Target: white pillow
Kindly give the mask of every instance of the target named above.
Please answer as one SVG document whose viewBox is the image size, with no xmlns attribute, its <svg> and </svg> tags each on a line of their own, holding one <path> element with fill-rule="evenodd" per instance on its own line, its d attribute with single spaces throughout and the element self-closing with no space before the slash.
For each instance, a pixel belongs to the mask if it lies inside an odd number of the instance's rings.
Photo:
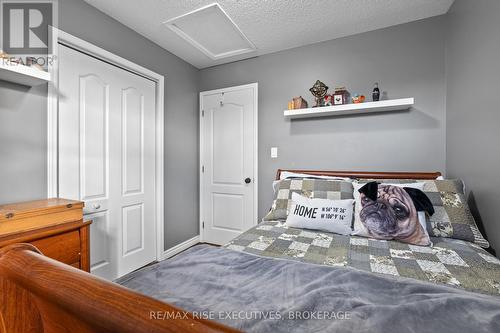
<svg viewBox="0 0 500 333">
<path fill-rule="evenodd" d="M 292 195 L 292 202 L 288 216 L 285 224 L 290 227 L 319 230 L 336 233 L 344 235 L 349 235 L 352 231 L 353 199 L 341 200 L 334 200 L 315 198 L 308 198 L 299 194 L 294 192 Z"/>
<path fill-rule="evenodd" d="M 388 234 L 378 234 L 370 233 L 361 220 L 360 213 L 363 208 L 361 201 L 361 195 L 358 190 L 366 184 L 355 182 L 353 184 L 354 190 L 353 195 L 355 199 L 354 228 L 353 235 L 356 235 L 366 237 L 371 237 L 379 239 L 393 239 L 411 243 L 412 244 L 426 246 L 431 245 L 430 239 L 426 227 L 426 217 L 424 212 L 418 211 L 420 212 L 415 211 L 416 216 L 415 217 L 421 227 L 415 227 L 420 230 L 413 231 L 415 235 L 419 235 L 422 237 L 407 237 L 400 239 L 397 236 L 393 237 Z M 425 183 L 421 182 L 416 183 L 399 184 L 389 183 L 383 183 L 379 184 L 379 189 L 385 186 L 391 186 L 403 188 L 404 187 L 417 189 L 422 191 Z M 411 223 L 408 223 L 408 228 L 410 231 Z M 414 205 L 410 201 L 408 205 Z M 400 195 L 398 192 L 393 195 Z"/>
</svg>

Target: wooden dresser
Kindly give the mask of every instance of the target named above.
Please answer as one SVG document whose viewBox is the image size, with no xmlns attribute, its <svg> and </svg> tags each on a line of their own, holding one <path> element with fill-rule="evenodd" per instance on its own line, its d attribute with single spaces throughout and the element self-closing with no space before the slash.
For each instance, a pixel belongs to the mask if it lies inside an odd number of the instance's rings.
<svg viewBox="0 0 500 333">
<path fill-rule="evenodd" d="M 35 246 L 46 256 L 88 272 L 90 271 L 89 234 L 90 221 L 83 221 L 83 202 L 54 198 L 43 200 L 33 201 L 14 204 L 0 205 L 0 248 L 15 243 L 30 243 Z"/>
</svg>

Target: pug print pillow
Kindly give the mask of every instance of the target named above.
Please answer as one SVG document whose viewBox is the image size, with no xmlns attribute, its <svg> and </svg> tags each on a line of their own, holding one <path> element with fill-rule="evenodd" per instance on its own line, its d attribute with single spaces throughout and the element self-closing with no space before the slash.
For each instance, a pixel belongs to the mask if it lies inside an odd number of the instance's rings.
<svg viewBox="0 0 500 333">
<path fill-rule="evenodd" d="M 423 183 L 403 184 L 379 184 L 376 182 L 371 182 L 363 185 L 355 184 L 355 208 L 354 235 L 386 240 L 397 240 L 406 243 L 423 246 L 430 246 L 431 242 L 425 226 L 426 222 L 425 214 L 433 215 L 434 211 L 433 205 L 429 199 L 422 191 Z"/>
<path fill-rule="evenodd" d="M 353 199 L 339 200 L 335 200 L 315 198 L 309 198 L 294 192 L 292 195 L 292 204 L 285 224 L 290 227 L 301 228 L 325 231 L 345 235 L 349 235 L 352 231 L 351 227 L 353 214 Z"/>
</svg>

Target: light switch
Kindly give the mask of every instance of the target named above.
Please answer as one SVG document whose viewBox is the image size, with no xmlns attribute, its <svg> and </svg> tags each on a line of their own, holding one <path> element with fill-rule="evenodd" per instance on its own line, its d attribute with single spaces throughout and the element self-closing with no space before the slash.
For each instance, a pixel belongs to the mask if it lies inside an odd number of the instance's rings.
<svg viewBox="0 0 500 333">
<path fill-rule="evenodd" d="M 276 147 L 271 147 L 271 158 L 277 158 L 278 156 L 278 148 Z"/>
</svg>

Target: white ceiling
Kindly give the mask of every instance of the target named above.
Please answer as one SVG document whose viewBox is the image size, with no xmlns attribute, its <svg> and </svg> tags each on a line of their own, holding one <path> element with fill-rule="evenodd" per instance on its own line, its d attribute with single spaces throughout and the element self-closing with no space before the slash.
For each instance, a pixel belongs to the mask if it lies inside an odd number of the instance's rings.
<svg viewBox="0 0 500 333">
<path fill-rule="evenodd" d="M 223 9 L 246 36 L 256 47 L 256 51 L 221 59 L 212 59 L 167 28 L 163 22 L 215 2 L 211 0 L 84 0 L 93 6 L 140 33 L 157 44 L 198 68 L 203 68 L 296 47 L 382 28 L 439 15 L 446 13 L 454 0 L 303 0 L 221 0 L 217 1 Z"/>
</svg>

